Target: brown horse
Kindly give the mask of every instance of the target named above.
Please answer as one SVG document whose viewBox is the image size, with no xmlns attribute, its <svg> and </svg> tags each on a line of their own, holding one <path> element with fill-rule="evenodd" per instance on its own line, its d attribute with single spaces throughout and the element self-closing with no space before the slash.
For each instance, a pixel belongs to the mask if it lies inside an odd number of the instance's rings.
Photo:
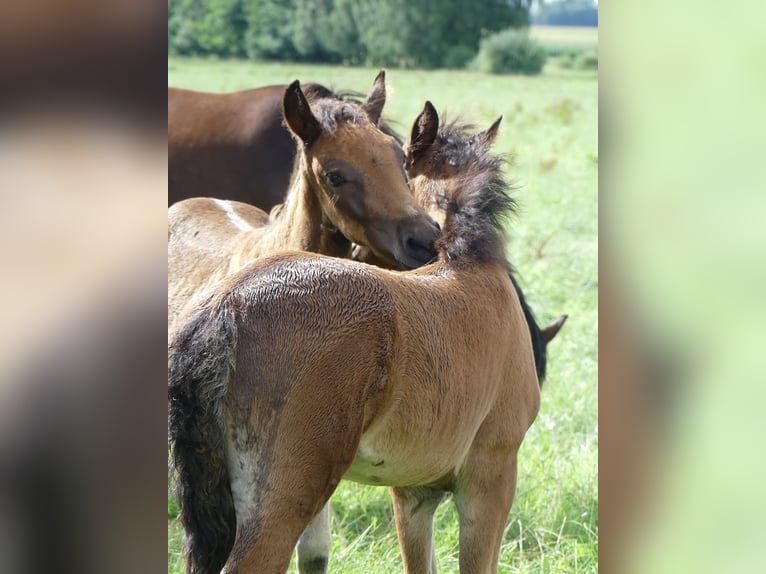
<svg viewBox="0 0 766 574">
<path fill-rule="evenodd" d="M 284 201 L 295 159 L 298 155 L 298 147 L 282 116 L 282 100 L 287 85 L 273 85 L 232 93 L 216 94 L 168 87 L 168 205 L 192 197 L 212 197 L 243 202 L 267 211 Z M 306 84 L 302 88 L 307 99 L 312 104 L 319 99 L 342 99 L 359 104 L 353 92 L 336 93 L 319 84 Z M 379 126 L 387 134 L 394 135 L 382 121 Z"/>
<path fill-rule="evenodd" d="M 385 99 L 385 75 L 380 72 L 366 100 L 359 106 L 333 98 L 317 100 L 310 105 L 296 80 L 284 93 L 284 121 L 302 146 L 286 202 L 269 217 L 265 212 L 243 203 L 207 198 L 187 199 L 169 208 L 168 277 L 169 292 L 168 307 L 170 331 L 197 296 L 229 273 L 260 256 L 286 250 L 303 250 L 348 257 L 351 246 L 349 239 L 370 249 L 378 256 L 410 268 L 418 267 L 436 256 L 432 245 L 440 230 L 418 204 L 408 188 L 403 168 L 404 152 L 395 140 L 376 128 Z"/>
<path fill-rule="evenodd" d="M 460 572 L 495 573 L 504 526 L 514 498 L 518 449 L 539 408 L 539 388 L 528 330 L 505 256 L 502 217 L 513 207 L 502 173 L 502 159 L 489 154 L 490 133 L 469 137 L 454 125 L 440 158 L 410 145 L 412 161 L 424 168 L 445 161 L 460 175 L 439 180 L 439 192 L 426 191 L 446 212 L 437 262 L 407 273 L 385 270 L 357 262 L 302 253 L 284 254 L 260 260 L 231 276 L 200 307 L 169 347 L 169 429 L 183 523 L 190 543 L 188 572 L 285 572 L 298 538 L 344 477 L 369 484 L 392 485 L 397 526 L 406 572 L 435 572 L 432 525 L 434 511 L 446 492 L 453 492 L 460 523 Z"/>
<path fill-rule="evenodd" d="M 421 204 L 437 222 L 444 224 L 446 214 L 443 203 L 435 200 L 434 195 L 440 193 L 440 179 L 457 177 L 454 167 L 444 162 L 436 163 L 435 158 L 451 156 L 449 148 L 454 145 L 454 127 L 444 125 L 441 130 L 436 130 L 439 122 L 436 110 L 427 102 L 423 113 L 417 118 L 409 141 L 407 158 L 405 166 Z M 331 542 L 329 501 L 303 533 L 297 547 L 298 567 L 300 574 L 324 574 L 327 570 Z M 541 329 L 512 272 L 508 274 L 516 291 L 530 333 L 538 381 L 541 387 L 546 375 L 547 365 L 547 346 L 560 330 L 568 316 L 562 315 Z M 354 259 L 386 268 L 392 268 L 387 262 L 379 259 L 367 248 L 355 246 L 353 252 Z M 499 120 L 482 134 L 484 146 L 494 142 L 499 125 Z M 460 145 L 466 144 L 460 139 Z"/>
<path fill-rule="evenodd" d="M 226 209 L 243 224 L 258 227 L 264 223 L 264 214 L 243 204 L 249 204 L 266 211 L 284 201 L 298 148 L 292 135 L 283 121 L 281 103 L 286 85 L 274 85 L 225 94 L 207 93 L 168 87 L 168 128 L 169 180 L 168 197 L 169 205 L 187 198 L 201 196 L 243 202 L 227 204 Z M 540 382 L 545 376 L 547 343 L 554 337 L 567 317 L 563 315 L 541 330 L 513 274 L 513 281 L 529 324 Z M 351 92 L 334 92 L 320 84 L 308 84 L 302 88 L 310 104 L 319 98 L 352 99 L 359 94 Z M 357 247 L 356 259 L 387 268 L 405 269 L 391 260 L 378 258 L 367 249 Z M 330 238 L 342 244 L 334 248 L 336 253 L 345 255 L 343 239 L 340 235 Z M 383 132 L 397 137 L 382 120 L 379 125 Z M 208 203 L 206 209 L 214 214 L 223 207 Z M 320 249 L 323 254 L 332 252 Z"/>
<path fill-rule="evenodd" d="M 443 224 L 446 216 L 443 205 L 433 200 L 433 192 L 439 189 L 439 180 L 457 175 L 453 167 L 443 162 L 438 164 L 432 160 L 441 156 L 443 147 L 449 148 L 454 130 L 448 125 L 437 131 L 439 122 L 436 110 L 427 102 L 424 111 L 416 120 L 408 147 L 408 156 L 405 165 L 408 175 L 413 181 L 413 188 L 418 194 L 418 199 L 436 221 Z M 324 574 L 327 570 L 331 542 L 329 501 L 303 533 L 297 545 L 298 569 L 301 574 Z M 547 345 L 557 334 L 569 316 L 563 315 L 541 329 L 512 272 L 509 276 L 516 291 L 529 329 L 538 380 L 541 387 L 546 375 L 547 361 Z M 369 249 L 356 245 L 353 251 L 354 259 L 386 268 L 393 268 L 388 262 L 376 257 Z M 496 136 L 499 122 L 483 133 L 484 144 L 489 145 Z M 427 149 L 429 162 L 423 159 Z"/>
</svg>

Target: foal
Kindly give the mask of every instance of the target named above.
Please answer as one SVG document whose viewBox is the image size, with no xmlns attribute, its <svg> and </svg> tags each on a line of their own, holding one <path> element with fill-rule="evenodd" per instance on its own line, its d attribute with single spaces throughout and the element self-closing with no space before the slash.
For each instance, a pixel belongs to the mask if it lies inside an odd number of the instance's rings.
<svg viewBox="0 0 766 574">
<path fill-rule="evenodd" d="M 284 200 L 298 150 L 290 131 L 283 123 L 282 102 L 286 85 L 272 85 L 230 93 L 209 93 L 168 87 L 168 206 L 187 198 L 201 196 L 240 201 L 268 211 Z M 317 99 L 328 98 L 356 101 L 357 94 L 349 91 L 335 92 L 319 84 L 303 84 L 302 89 L 310 103 Z M 384 133 L 395 135 L 382 120 L 378 125 Z"/>
<path fill-rule="evenodd" d="M 418 267 L 436 256 L 432 245 L 440 229 L 421 208 L 409 190 L 403 168 L 404 154 L 397 142 L 376 127 L 385 101 L 385 75 L 381 72 L 361 107 L 335 98 L 319 99 L 310 105 L 296 80 L 285 92 L 283 106 L 285 123 L 300 143 L 300 153 L 285 203 L 272 211 L 271 217 L 253 206 L 210 198 L 188 199 L 173 205 L 169 210 L 168 269 L 168 302 L 169 328 L 171 332 L 180 318 L 197 296 L 232 271 L 260 256 L 286 250 L 304 250 L 339 256 L 350 255 L 350 240 L 367 247 L 380 257 L 395 261 L 407 268 Z"/>
<path fill-rule="evenodd" d="M 224 281 L 177 334 L 169 349 L 170 436 L 183 523 L 189 538 L 189 572 L 284 573 L 295 544 L 311 519 L 318 513 L 343 477 L 365 483 L 391 486 L 406 572 L 435 572 L 432 525 L 434 511 L 446 492 L 453 492 L 460 523 L 460 572 L 496 573 L 502 534 L 515 494 L 518 449 L 539 408 L 539 389 L 528 328 L 505 260 L 502 221 L 512 206 L 502 174 L 502 160 L 489 154 L 490 132 L 469 136 L 454 127 L 452 143 L 431 161 L 454 165 L 456 176 L 442 179 L 432 197 L 446 213 L 443 234 L 437 242 L 438 262 L 407 272 L 388 271 L 360 263 L 304 253 L 283 254 L 255 262 Z"/>
<path fill-rule="evenodd" d="M 453 124 L 444 125 L 439 130 L 439 117 L 430 102 L 426 102 L 425 108 L 415 121 L 406 148 L 405 168 L 411 180 L 411 187 L 419 202 L 437 222 L 444 225 L 447 214 L 445 202 L 441 200 L 445 179 L 454 179 L 460 175 L 449 158 L 457 154 L 456 149 L 469 145 L 464 136 L 465 128 L 458 128 Z M 307 528 L 299 540 L 297 550 L 299 574 L 324 574 L 327 570 L 331 542 L 329 501 Z M 561 316 L 542 329 L 538 325 L 536 319 L 512 273 L 508 274 L 518 296 L 530 334 L 538 380 L 541 386 L 546 374 L 547 356 L 547 345 L 556 335 L 567 318 L 567 314 Z M 354 246 L 353 259 L 386 268 L 392 268 L 390 263 L 377 257 L 366 248 Z M 482 138 L 481 144 L 488 147 L 495 141 L 499 124 L 499 119 L 489 129 L 473 138 Z"/>
</svg>

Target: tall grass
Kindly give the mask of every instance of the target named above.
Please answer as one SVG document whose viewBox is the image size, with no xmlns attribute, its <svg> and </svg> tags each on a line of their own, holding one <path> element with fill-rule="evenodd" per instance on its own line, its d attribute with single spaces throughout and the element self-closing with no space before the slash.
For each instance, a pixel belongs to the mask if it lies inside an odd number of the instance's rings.
<svg viewBox="0 0 766 574">
<path fill-rule="evenodd" d="M 515 181 L 515 195 L 521 206 L 520 216 L 509 224 L 508 254 L 520 273 L 520 282 L 542 324 L 565 312 L 571 316 L 556 340 L 549 346 L 549 374 L 542 393 L 542 408 L 521 449 L 517 496 L 507 524 L 500 559 L 500 573 L 548 572 L 589 573 L 597 571 L 598 543 L 597 460 L 598 445 L 597 396 L 597 219 L 598 169 L 597 78 L 595 73 L 550 67 L 537 77 L 493 76 L 467 71 L 389 71 L 386 111 L 404 135 L 428 98 L 444 117 L 460 115 L 484 129 L 499 115 L 505 116 L 495 148 L 514 157 L 506 173 Z M 364 486 L 344 481 L 333 497 L 333 544 L 329 570 L 349 574 L 403 572 L 389 495 L 385 488 Z M 215 91 L 227 91 L 299 79 L 324 83 L 333 87 L 367 91 L 377 71 L 372 69 L 240 62 L 169 59 L 168 85 Z M 437 511 L 435 533 L 440 572 L 458 572 L 458 527 L 454 507 L 448 499 Z M 169 504 L 169 572 L 182 572 L 179 530 L 171 500 Z"/>
</svg>

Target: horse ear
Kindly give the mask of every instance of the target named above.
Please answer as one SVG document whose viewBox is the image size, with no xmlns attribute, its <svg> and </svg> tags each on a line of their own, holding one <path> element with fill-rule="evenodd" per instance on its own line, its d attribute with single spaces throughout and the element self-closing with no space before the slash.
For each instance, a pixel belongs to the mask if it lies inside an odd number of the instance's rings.
<svg viewBox="0 0 766 574">
<path fill-rule="evenodd" d="M 287 125 L 291 132 L 297 136 L 306 146 L 310 146 L 317 138 L 321 133 L 321 127 L 319 122 L 313 114 L 306 98 L 300 87 L 300 81 L 296 80 L 287 87 L 284 95 L 282 109 L 284 118 Z"/>
<path fill-rule="evenodd" d="M 373 124 L 378 125 L 386 99 L 385 78 L 385 69 L 381 69 L 376 77 L 371 90 L 361 107 Z"/>
<path fill-rule="evenodd" d="M 565 314 L 558 317 L 558 318 L 541 330 L 543 338 L 547 345 L 555 337 L 561 328 L 568 317 L 569 316 Z"/>
<path fill-rule="evenodd" d="M 499 128 L 499 126 L 503 118 L 502 114 L 488 129 L 480 133 L 476 136 L 479 141 L 488 146 L 492 144 L 496 138 Z"/>
<path fill-rule="evenodd" d="M 407 165 L 408 167 L 416 160 L 432 145 L 436 138 L 439 122 L 438 115 L 434 107 L 430 101 L 426 101 L 423 110 L 414 121 L 408 143 L 406 147 Z"/>
</svg>

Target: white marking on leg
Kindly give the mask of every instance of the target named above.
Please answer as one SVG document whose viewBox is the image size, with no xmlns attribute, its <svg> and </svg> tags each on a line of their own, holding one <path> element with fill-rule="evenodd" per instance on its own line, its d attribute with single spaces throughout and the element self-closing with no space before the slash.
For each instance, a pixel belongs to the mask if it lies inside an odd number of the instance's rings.
<svg viewBox="0 0 766 574">
<path fill-rule="evenodd" d="M 326 574 L 331 541 L 330 524 L 330 502 L 328 501 L 323 508 L 307 527 L 298 542 L 297 549 L 299 574 Z"/>
</svg>

